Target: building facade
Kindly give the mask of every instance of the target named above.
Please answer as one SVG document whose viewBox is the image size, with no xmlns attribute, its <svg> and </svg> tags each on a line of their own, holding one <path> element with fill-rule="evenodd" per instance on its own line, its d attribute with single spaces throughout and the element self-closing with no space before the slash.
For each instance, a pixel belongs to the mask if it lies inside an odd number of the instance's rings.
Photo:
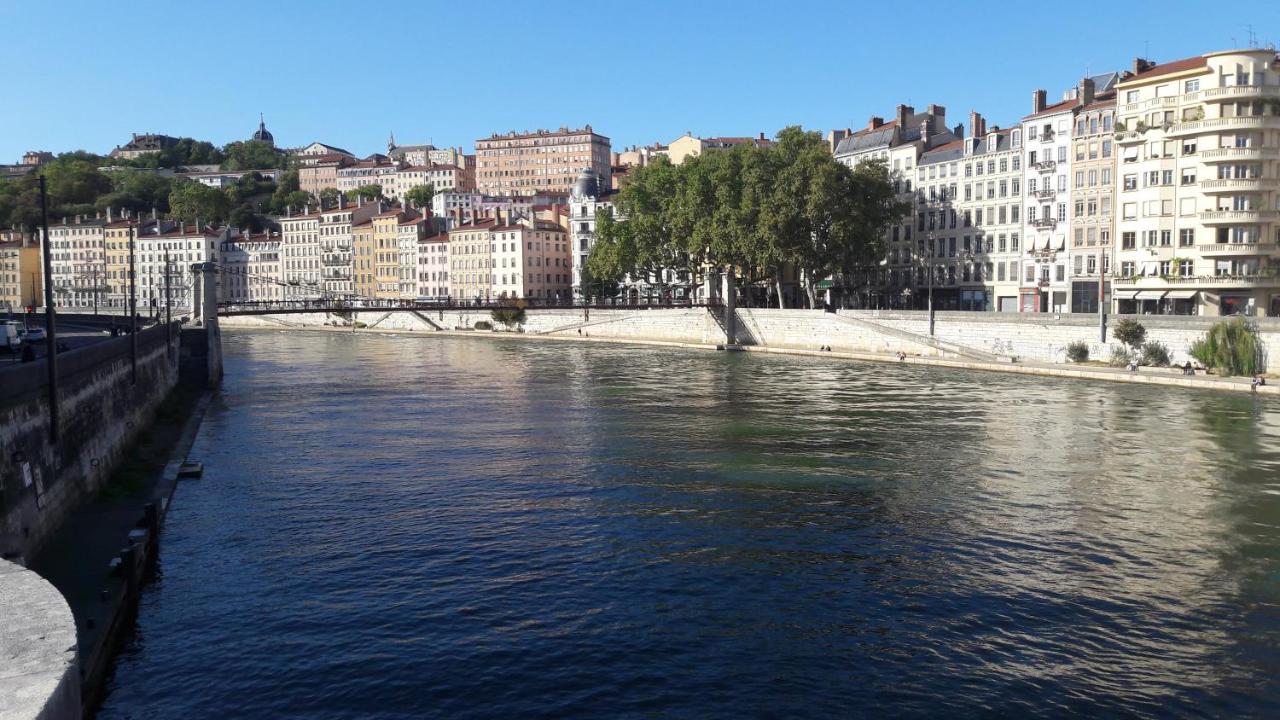
<svg viewBox="0 0 1280 720">
<path fill-rule="evenodd" d="M 581 168 L 588 166 L 607 187 L 610 181 L 610 139 L 596 133 L 588 125 L 580 129 L 561 128 L 557 131 L 539 130 L 535 132 L 496 134 L 476 141 L 476 189 L 483 194 L 497 196 L 524 196 L 548 193 L 568 195 L 576 182 Z"/>
<path fill-rule="evenodd" d="M 1247 49 L 1213 53 L 1162 64 L 1136 59 L 1131 75 L 1117 83 L 1116 142 L 1119 148 L 1119 202 L 1116 295 L 1119 312 L 1221 315 L 1280 315 L 1280 149 L 1280 62 L 1272 49 Z"/>
<path fill-rule="evenodd" d="M 1070 282 L 1070 311 L 1077 313 L 1096 313 L 1101 307 L 1110 307 L 1111 285 L 1109 278 L 1113 261 L 1115 222 L 1115 172 L 1116 160 L 1114 139 L 1115 100 L 1114 83 L 1118 76 L 1114 73 L 1104 77 L 1083 79 L 1076 90 L 1078 104 L 1072 141 L 1072 169 L 1070 211 L 1072 220 L 1069 274 Z"/>
<path fill-rule="evenodd" d="M 21 231 L 14 230 L 0 233 L 0 311 L 8 313 L 20 313 L 27 307 L 35 307 L 44 305 L 40 248 L 36 237 Z"/>
</svg>

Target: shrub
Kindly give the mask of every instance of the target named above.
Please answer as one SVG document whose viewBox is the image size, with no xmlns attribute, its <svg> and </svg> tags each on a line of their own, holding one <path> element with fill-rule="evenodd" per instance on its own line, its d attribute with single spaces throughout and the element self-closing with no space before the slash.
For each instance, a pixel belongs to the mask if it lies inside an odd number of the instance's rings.
<svg viewBox="0 0 1280 720">
<path fill-rule="evenodd" d="M 508 328 L 522 324 L 525 319 L 525 312 L 523 308 L 499 308 L 491 311 L 491 316 L 494 321 L 499 323 Z"/>
<path fill-rule="evenodd" d="M 473 326 L 475 330 L 492 330 L 493 327 L 491 322 L 481 320 L 483 321 L 476 321 Z"/>
<path fill-rule="evenodd" d="M 1136 350 L 1142 346 L 1146 337 L 1146 329 L 1142 324 L 1134 320 L 1126 319 L 1121 319 L 1114 324 L 1112 328 L 1112 334 L 1114 338 L 1129 347 Z"/>
<path fill-rule="evenodd" d="M 1261 371 L 1265 365 L 1263 348 L 1254 325 L 1240 318 L 1216 323 L 1204 337 L 1194 342 L 1189 354 L 1206 367 L 1213 369 L 1223 376 L 1239 375 L 1248 376 Z"/>
<path fill-rule="evenodd" d="M 1166 367 L 1170 366 L 1170 354 L 1167 346 L 1157 341 L 1149 341 L 1143 345 L 1139 362 L 1143 366 Z"/>
<path fill-rule="evenodd" d="M 1131 356 L 1130 352 L 1125 346 L 1111 346 L 1109 361 L 1110 365 L 1116 367 L 1125 367 L 1129 364 Z"/>
<path fill-rule="evenodd" d="M 1066 354 L 1068 359 L 1072 362 L 1078 363 L 1085 362 L 1089 359 L 1090 351 L 1088 343 L 1081 341 L 1075 341 L 1070 343 L 1066 347 Z"/>
<path fill-rule="evenodd" d="M 367 324 L 362 321 L 356 321 L 351 325 L 355 328 L 359 329 L 366 328 Z"/>
</svg>

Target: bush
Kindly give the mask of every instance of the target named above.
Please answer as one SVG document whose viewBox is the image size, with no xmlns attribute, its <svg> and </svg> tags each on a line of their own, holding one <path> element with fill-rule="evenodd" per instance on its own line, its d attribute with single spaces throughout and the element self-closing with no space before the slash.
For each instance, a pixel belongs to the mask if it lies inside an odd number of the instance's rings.
<svg viewBox="0 0 1280 720">
<path fill-rule="evenodd" d="M 1263 347 L 1258 337 L 1256 326 L 1240 318 L 1215 324 L 1204 337 L 1194 342 L 1189 353 L 1205 367 L 1213 369 L 1219 374 L 1225 376 L 1249 376 L 1262 371 L 1265 366 Z"/>
<path fill-rule="evenodd" d="M 1151 341 L 1144 344 L 1142 348 L 1139 364 L 1143 366 L 1166 367 L 1170 366 L 1170 354 L 1167 346 L 1157 341 Z"/>
<path fill-rule="evenodd" d="M 1116 367 L 1125 367 L 1129 364 L 1131 357 L 1130 351 L 1125 346 L 1111 346 L 1109 361 L 1110 365 Z"/>
<path fill-rule="evenodd" d="M 491 311 L 491 316 L 494 321 L 499 323 L 508 328 L 513 326 L 522 324 L 525 319 L 525 312 L 523 308 L 500 308 Z"/>
<path fill-rule="evenodd" d="M 1090 353 L 1090 349 L 1088 343 L 1081 341 L 1076 341 L 1069 343 L 1066 347 L 1066 356 L 1072 362 L 1079 363 L 1088 361 Z"/>
<path fill-rule="evenodd" d="M 352 323 L 353 327 L 358 329 L 367 328 L 367 324 L 362 321 L 356 321 Z"/>
<path fill-rule="evenodd" d="M 475 322 L 473 326 L 475 330 L 492 330 L 493 326 L 490 322 L 484 320 Z"/>
<path fill-rule="evenodd" d="M 1121 319 L 1114 324 L 1112 328 L 1112 334 L 1114 338 L 1129 347 L 1136 350 L 1142 346 L 1146 337 L 1146 329 L 1142 324 L 1134 320 L 1126 319 Z"/>
</svg>

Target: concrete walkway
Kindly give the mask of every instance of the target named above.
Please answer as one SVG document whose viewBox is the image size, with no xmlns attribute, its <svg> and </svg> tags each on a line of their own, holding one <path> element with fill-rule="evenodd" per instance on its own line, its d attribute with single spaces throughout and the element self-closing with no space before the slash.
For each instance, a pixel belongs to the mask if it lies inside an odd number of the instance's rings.
<svg viewBox="0 0 1280 720">
<path fill-rule="evenodd" d="M 32 571 L 5 560 L 0 560 L 0 610 L 4 614 L 0 626 L 0 717 L 9 720 L 72 720 L 81 716 L 75 621 L 66 601 L 50 583 Z"/>
<path fill-rule="evenodd" d="M 951 359 L 909 355 L 901 362 L 896 355 L 884 353 L 827 351 L 777 346 L 730 346 L 732 350 L 877 362 L 899 363 L 1040 376 L 1155 385 L 1247 393 L 1254 392 L 1250 378 L 1219 377 L 1198 371 L 1195 376 L 1185 376 L 1177 369 L 1144 367 L 1133 373 L 1121 368 L 1086 365 L 1028 362 L 991 362 Z M 299 327 L 290 330 L 412 336 L 445 336 L 487 339 L 500 338 L 513 338 L 542 341 L 588 342 L 670 347 L 704 350 L 724 350 L 724 345 L 631 339 L 624 339 L 495 331 L 436 331 L 353 329 L 349 327 L 313 326 Z M 1280 381 L 1257 388 L 1257 394 L 1265 396 L 1280 396 Z M 283 331 L 270 328 L 229 325 L 226 329 L 276 332 Z"/>
</svg>

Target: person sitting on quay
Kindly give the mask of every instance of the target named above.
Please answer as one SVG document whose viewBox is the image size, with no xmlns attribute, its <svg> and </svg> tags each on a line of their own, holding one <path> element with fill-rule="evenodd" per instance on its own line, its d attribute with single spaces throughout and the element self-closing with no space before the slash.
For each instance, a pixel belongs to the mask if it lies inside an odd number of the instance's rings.
<svg viewBox="0 0 1280 720">
<path fill-rule="evenodd" d="M 1259 386 L 1263 386 L 1267 384 L 1265 378 L 1259 373 L 1255 373 L 1252 379 L 1251 387 L 1252 391 L 1256 393 Z"/>
</svg>

